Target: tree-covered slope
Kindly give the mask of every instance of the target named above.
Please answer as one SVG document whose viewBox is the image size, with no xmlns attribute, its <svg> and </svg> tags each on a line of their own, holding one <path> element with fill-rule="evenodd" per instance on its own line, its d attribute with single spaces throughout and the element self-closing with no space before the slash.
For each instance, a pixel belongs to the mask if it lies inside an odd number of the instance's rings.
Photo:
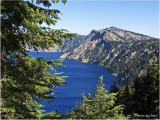
<svg viewBox="0 0 160 120">
<path fill-rule="evenodd" d="M 151 58 L 154 56 L 158 56 L 159 52 L 159 46 L 158 48 L 159 40 L 148 36 L 132 32 L 122 30 L 114 27 L 111 27 L 106 29 L 100 30 L 94 34 L 92 35 L 89 34 L 83 42 L 78 46 L 74 48 L 72 48 L 65 52 L 61 57 L 62 58 L 76 59 L 81 61 L 84 62 L 93 63 L 99 65 L 105 66 L 106 67 L 108 71 L 112 72 L 116 77 L 117 75 L 119 79 L 119 83 L 126 83 L 131 80 L 136 73 L 142 75 L 146 70 L 149 66 L 150 61 L 151 63 Z M 117 33 L 116 37 L 115 34 L 110 36 L 108 35 L 112 33 Z M 122 35 L 126 37 L 119 36 Z"/>
<path fill-rule="evenodd" d="M 110 92 L 109 92 L 104 89 L 103 79 L 102 78 L 104 77 L 100 77 L 100 78 L 97 85 L 96 84 L 97 90 L 97 91 L 93 93 L 93 97 L 89 92 L 87 96 L 85 96 L 83 92 L 81 101 L 77 101 L 75 106 L 65 117 L 65 118 L 76 119 L 158 119 L 159 117 L 159 66 L 158 61 L 157 62 L 154 57 L 154 59 L 152 59 L 152 64 L 145 75 L 141 77 L 138 77 L 138 74 L 132 82 L 120 88 L 114 83 L 111 87 Z"/>
</svg>

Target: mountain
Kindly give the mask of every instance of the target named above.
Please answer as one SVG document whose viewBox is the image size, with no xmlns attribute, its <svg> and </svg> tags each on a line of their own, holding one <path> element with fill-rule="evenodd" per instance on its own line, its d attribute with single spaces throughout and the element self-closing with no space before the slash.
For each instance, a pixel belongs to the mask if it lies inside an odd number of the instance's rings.
<svg viewBox="0 0 160 120">
<path fill-rule="evenodd" d="M 60 50 L 58 46 L 53 47 L 55 48 L 50 47 L 49 50 L 45 49 L 44 50 L 40 48 L 37 48 L 38 52 L 56 52 Z M 35 49 L 33 47 L 29 48 L 27 44 L 25 50 L 32 52 L 35 52 Z"/>
<path fill-rule="evenodd" d="M 84 35 L 78 35 L 75 37 L 73 37 L 73 40 L 67 40 L 69 39 L 63 40 L 65 44 L 66 42 L 66 45 L 62 45 L 62 49 L 60 49 L 56 44 L 54 48 L 51 47 L 48 51 L 47 49 L 42 50 L 41 48 L 37 48 L 38 52 L 64 52 L 73 47 L 75 47 L 79 45 L 84 39 L 86 36 Z M 29 48 L 26 44 L 26 50 L 29 51 L 34 51 L 36 50 L 32 47 L 33 48 Z"/>
<path fill-rule="evenodd" d="M 112 26 L 112 27 L 104 29 L 98 31 L 96 35 L 91 39 L 93 40 L 98 39 L 110 41 L 117 41 L 126 42 L 131 41 L 144 40 L 148 40 L 153 38 L 151 37 L 137 33 L 136 33 L 129 31 L 120 29 Z"/>
<path fill-rule="evenodd" d="M 147 70 L 152 60 L 153 56 L 157 56 L 158 58 L 159 52 L 159 40 L 149 36 L 136 33 L 130 31 L 124 30 L 114 27 L 109 27 L 111 28 L 102 29 L 98 31 L 92 30 L 89 35 L 87 35 L 79 45 L 75 47 L 73 47 L 67 50 L 61 57 L 62 58 L 74 59 L 87 63 L 91 63 L 103 66 L 114 75 L 118 77 L 118 80 L 119 84 L 125 84 L 131 81 L 137 72 L 141 75 L 143 75 Z"/>
<path fill-rule="evenodd" d="M 73 47 L 77 47 L 84 39 L 86 36 L 84 35 L 78 35 L 75 37 L 73 37 L 73 40 L 64 40 L 64 42 L 68 45 L 63 45 L 62 48 L 62 52 L 64 52 Z"/>
</svg>

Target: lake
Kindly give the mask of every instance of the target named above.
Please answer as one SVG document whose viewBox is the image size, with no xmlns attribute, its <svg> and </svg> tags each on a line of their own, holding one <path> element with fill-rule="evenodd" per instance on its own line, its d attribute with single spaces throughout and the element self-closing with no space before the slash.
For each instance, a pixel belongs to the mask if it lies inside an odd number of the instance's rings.
<svg viewBox="0 0 160 120">
<path fill-rule="evenodd" d="M 110 91 L 110 87 L 116 79 L 111 73 L 107 72 L 105 67 L 99 66 L 93 64 L 85 63 L 80 62 L 80 61 L 68 59 L 64 59 L 62 63 L 65 67 L 53 67 L 55 68 L 57 72 L 63 72 L 62 76 L 63 75 L 65 76 L 69 76 L 69 77 L 65 79 L 67 83 L 67 84 L 62 85 L 62 88 L 54 88 L 52 89 L 56 92 L 55 93 L 54 95 L 56 99 L 52 102 L 50 104 L 46 102 L 42 101 L 42 104 L 46 106 L 42 109 L 45 109 L 47 113 L 48 112 L 54 111 L 56 110 L 62 114 L 66 114 L 66 112 L 71 110 L 75 105 L 77 100 L 80 101 L 81 99 L 81 94 L 83 94 L 87 95 L 87 93 L 91 93 L 92 97 L 93 96 L 93 92 L 96 91 L 96 84 L 98 83 L 99 77 L 103 75 L 103 82 L 105 85 L 106 90 Z M 47 60 L 50 60 L 59 59 L 59 58 L 62 53 L 60 52 L 39 52 L 38 54 L 35 52 L 30 52 L 29 54 L 33 57 L 39 58 L 43 58 Z"/>
</svg>

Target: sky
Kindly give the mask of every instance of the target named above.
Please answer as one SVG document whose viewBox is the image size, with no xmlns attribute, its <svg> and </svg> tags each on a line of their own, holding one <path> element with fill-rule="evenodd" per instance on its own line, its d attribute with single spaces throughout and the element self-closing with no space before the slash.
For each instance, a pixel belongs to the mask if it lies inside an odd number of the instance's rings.
<svg viewBox="0 0 160 120">
<path fill-rule="evenodd" d="M 51 26 L 52 28 L 57 29 L 66 29 L 70 31 L 68 32 L 77 33 L 82 35 L 86 35 L 89 34 L 91 30 L 95 29 L 96 30 L 104 29 L 113 26 L 126 30 L 132 31 L 138 33 L 139 33 L 153 37 L 160 38 L 159 35 L 159 1 L 157 0 L 151 1 L 137 1 L 139 0 L 131 1 L 127 0 L 123 1 L 119 0 L 120 1 L 112 0 L 113 1 L 105 0 L 68 0 L 66 4 L 65 5 L 61 3 L 55 4 L 50 8 L 53 9 L 57 9 L 61 11 L 63 15 L 60 15 L 61 20 L 57 22 L 56 26 Z"/>
</svg>

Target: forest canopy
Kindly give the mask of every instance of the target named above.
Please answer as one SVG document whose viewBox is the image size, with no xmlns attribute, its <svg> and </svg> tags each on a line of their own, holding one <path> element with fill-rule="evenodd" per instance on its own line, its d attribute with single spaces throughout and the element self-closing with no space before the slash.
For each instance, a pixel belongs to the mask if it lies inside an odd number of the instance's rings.
<svg viewBox="0 0 160 120">
<path fill-rule="evenodd" d="M 26 0 L 28 1 L 19 0 L 17 1 L 2 1 L 1 4 L 1 42 L 1 69 L 2 67 L 1 86 L 2 108 L 1 110 L 2 118 L 9 118 L 10 116 L 14 116 L 14 119 L 19 118 L 42 118 L 40 117 L 46 118 L 42 115 L 43 111 L 38 109 L 43 106 L 38 99 L 44 100 L 50 102 L 54 99 L 52 87 L 59 87 L 63 84 L 66 84 L 65 79 L 66 76 L 61 76 L 61 73 L 57 73 L 53 66 L 64 66 L 61 64 L 61 60 L 53 60 L 49 61 L 39 58 L 33 58 L 28 55 L 28 51 L 26 49 L 27 45 L 30 48 L 34 48 L 34 50 L 38 52 L 38 48 L 44 49 L 48 49 L 51 47 L 55 47 L 55 45 L 61 47 L 64 43 L 61 39 L 72 39 L 72 36 L 75 36 L 77 34 L 70 33 L 66 30 L 62 29 L 53 29 L 48 26 L 55 25 L 59 18 L 60 10 L 52 9 L 52 5 L 59 2 L 59 0 L 51 0 L 53 1 L 45 0 Z M 55 114 L 55 118 L 61 118 L 57 113 L 52 113 Z M 54 73 L 52 74 L 48 72 L 49 68 Z M 66 0 L 62 0 L 61 2 L 66 3 Z M 44 7 L 39 7 L 38 5 L 42 5 Z M 43 23 L 46 23 L 46 26 L 43 26 Z"/>
</svg>

